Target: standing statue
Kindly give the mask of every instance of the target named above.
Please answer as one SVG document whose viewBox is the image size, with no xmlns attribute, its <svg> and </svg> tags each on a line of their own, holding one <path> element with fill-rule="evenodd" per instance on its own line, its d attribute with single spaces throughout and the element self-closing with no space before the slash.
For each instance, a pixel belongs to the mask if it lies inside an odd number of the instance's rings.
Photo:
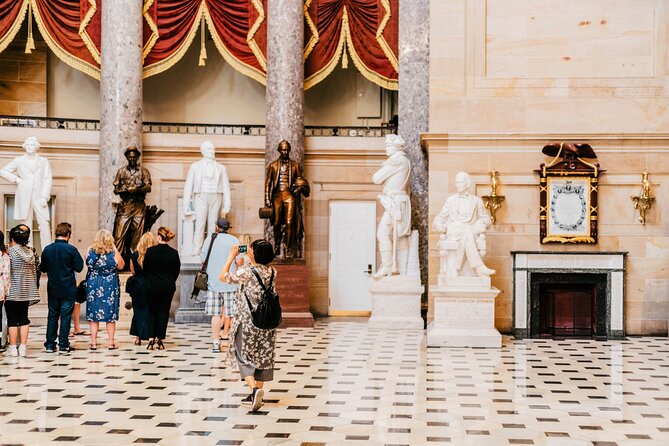
<svg viewBox="0 0 669 446">
<path fill-rule="evenodd" d="M 277 150 L 280 154 L 279 158 L 270 164 L 267 169 L 265 187 L 265 207 L 271 209 L 271 215 L 267 215 L 270 219 L 274 234 L 275 256 L 280 256 L 282 244 L 285 258 L 302 257 L 302 241 L 304 233 L 304 227 L 302 205 L 302 196 L 308 197 L 310 193 L 310 187 L 308 181 L 304 178 L 299 164 L 289 158 L 291 146 L 288 141 L 284 140 L 279 143 Z"/>
<path fill-rule="evenodd" d="M 482 260 L 486 249 L 485 232 L 492 224 L 490 215 L 483 203 L 482 199 L 470 193 L 472 183 L 469 174 L 465 172 L 459 172 L 455 177 L 455 184 L 457 193 L 448 197 L 442 209 L 433 222 L 433 230 L 442 233 L 440 244 L 441 270 L 440 274 L 450 278 L 462 276 L 464 271 L 464 267 L 467 263 L 475 276 L 481 277 L 490 276 L 496 272 L 486 267 Z"/>
<path fill-rule="evenodd" d="M 141 153 L 137 147 L 129 146 L 124 153 L 129 165 L 119 169 L 113 182 L 115 194 L 120 196 L 121 201 L 116 206 L 116 214 L 114 224 L 114 239 L 117 248 L 125 260 L 129 259 L 131 254 L 136 248 L 142 234 L 150 229 L 157 219 L 163 212 L 154 206 L 147 207 L 145 203 L 146 194 L 151 191 L 151 178 L 148 170 L 139 165 L 139 160 Z"/>
<path fill-rule="evenodd" d="M 212 141 L 207 140 L 201 144 L 200 149 L 203 159 L 190 166 L 185 185 L 183 198 L 184 216 L 195 215 L 195 224 L 192 255 L 196 256 L 200 254 L 204 239 L 205 223 L 208 235 L 215 232 L 216 224 L 219 217 L 226 217 L 231 208 L 231 200 L 229 180 L 225 166 L 215 161 L 215 147 Z"/>
<path fill-rule="evenodd" d="M 372 181 L 376 184 L 384 184 L 383 192 L 378 196 L 380 204 L 384 209 L 384 213 L 379 223 L 377 231 L 377 237 L 381 260 L 381 265 L 373 277 L 377 279 L 393 274 L 406 274 L 406 267 L 409 248 L 409 235 L 411 231 L 411 206 L 409 193 L 411 169 L 411 164 L 404 150 L 404 140 L 398 135 L 392 134 L 386 136 L 385 143 L 386 154 L 388 158 L 384 161 L 380 169 L 373 174 Z"/>
<path fill-rule="evenodd" d="M 40 234 L 40 240 L 42 249 L 51 243 L 51 232 L 49 224 L 50 218 L 48 204 L 51 195 L 52 181 L 52 175 L 48 159 L 37 154 L 41 146 L 36 137 L 28 137 L 21 146 L 27 154 L 16 157 L 6 166 L 0 170 L 0 176 L 6 180 L 17 185 L 15 196 L 14 218 L 32 229 L 33 215 L 37 221 Z"/>
</svg>

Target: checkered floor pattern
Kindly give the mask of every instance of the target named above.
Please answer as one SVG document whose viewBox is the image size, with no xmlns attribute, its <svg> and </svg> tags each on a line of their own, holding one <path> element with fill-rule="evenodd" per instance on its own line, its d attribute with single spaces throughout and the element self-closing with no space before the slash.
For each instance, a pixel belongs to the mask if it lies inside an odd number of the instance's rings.
<svg viewBox="0 0 669 446">
<path fill-rule="evenodd" d="M 448 349 L 426 348 L 424 331 L 370 330 L 364 320 L 319 319 L 313 329 L 280 329 L 275 380 L 266 387 L 265 406 L 255 414 L 239 403 L 248 393 L 237 372 L 222 365 L 223 354 L 211 353 L 207 325 L 171 325 L 165 351 L 150 351 L 133 345 L 131 337 L 122 334 L 120 350 L 88 352 L 88 339 L 80 336 L 74 345 L 80 349 L 68 356 L 43 353 L 41 346 L 44 329 L 34 328 L 27 358 L 0 357 L 0 445 L 76 444 L 113 446 L 140 443 L 168 445 L 439 445 L 541 445 L 578 446 L 669 445 L 669 341 L 665 338 L 635 338 L 612 342 L 532 340 L 516 341 L 505 337 L 503 349 Z M 104 346 L 104 332 L 99 343 Z"/>
</svg>

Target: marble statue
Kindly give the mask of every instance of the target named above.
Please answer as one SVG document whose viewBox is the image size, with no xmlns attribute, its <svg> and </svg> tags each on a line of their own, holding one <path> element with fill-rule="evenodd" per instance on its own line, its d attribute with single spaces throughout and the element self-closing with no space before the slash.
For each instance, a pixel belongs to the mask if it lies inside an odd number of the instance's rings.
<svg viewBox="0 0 669 446">
<path fill-rule="evenodd" d="M 50 219 L 48 204 L 51 195 L 52 181 L 52 174 L 48 160 L 37 153 L 41 145 L 36 137 L 28 137 L 22 145 L 26 154 L 17 157 L 0 170 L 0 176 L 6 180 L 17 185 L 15 195 L 14 220 L 18 220 L 32 229 L 33 217 L 37 220 L 40 236 L 41 247 L 43 248 L 51 242 L 51 230 L 49 225 Z"/>
<path fill-rule="evenodd" d="M 289 158 L 291 147 L 289 141 L 283 140 L 278 145 L 279 158 L 270 164 L 267 169 L 265 187 L 265 206 L 271 209 L 270 223 L 273 228 L 275 254 L 279 256 L 283 245 L 284 258 L 299 258 L 302 254 L 302 241 L 304 233 L 304 227 L 302 203 L 302 197 L 308 197 L 310 193 L 310 187 L 308 182 L 304 177 L 299 163 Z"/>
<path fill-rule="evenodd" d="M 386 154 L 388 158 L 383 162 L 381 168 L 374 173 L 372 180 L 375 184 L 383 184 L 383 191 L 378 197 L 384 212 L 377 227 L 377 237 L 379 250 L 382 263 L 373 277 L 377 279 L 394 274 L 406 275 L 406 267 L 409 248 L 409 237 L 411 230 L 411 206 L 409 192 L 409 183 L 411 172 L 411 164 L 404 150 L 404 141 L 400 136 L 393 134 L 386 136 L 385 143 Z"/>
<path fill-rule="evenodd" d="M 119 169 L 114 180 L 114 193 L 120 197 L 121 201 L 116 204 L 116 211 L 113 234 L 116 246 L 127 264 L 131 253 L 135 250 L 141 236 L 145 232 L 150 231 L 153 224 L 163 212 L 154 206 L 147 207 L 145 203 L 146 194 L 151 191 L 151 178 L 148 170 L 140 166 L 139 161 L 141 153 L 137 147 L 129 146 L 124 152 L 128 165 Z"/>
<path fill-rule="evenodd" d="M 195 222 L 192 255 L 198 256 L 202 248 L 205 232 L 205 224 L 208 235 L 215 232 L 216 222 L 219 217 L 226 217 L 231 206 L 230 184 L 225 166 L 215 161 L 215 147 L 212 141 L 206 140 L 199 146 L 203 158 L 190 166 L 184 188 L 183 203 L 183 213 L 185 217 L 194 216 Z"/>
<path fill-rule="evenodd" d="M 450 196 L 433 222 L 433 230 L 442 234 L 440 245 L 441 267 L 441 274 L 451 278 L 469 275 L 480 277 L 488 277 L 496 272 L 486 267 L 482 259 L 485 254 L 485 232 L 492 224 L 490 215 L 483 203 L 482 199 L 470 193 L 472 183 L 469 174 L 460 171 L 455 177 L 456 194 Z"/>
</svg>

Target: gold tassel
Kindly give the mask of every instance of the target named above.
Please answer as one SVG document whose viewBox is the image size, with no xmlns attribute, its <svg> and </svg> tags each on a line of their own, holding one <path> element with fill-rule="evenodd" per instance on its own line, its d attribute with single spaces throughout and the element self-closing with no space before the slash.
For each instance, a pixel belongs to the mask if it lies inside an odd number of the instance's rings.
<svg viewBox="0 0 669 446">
<path fill-rule="evenodd" d="M 201 66 L 205 66 L 207 57 L 205 38 L 205 19 L 204 15 L 202 15 L 201 26 L 201 48 L 199 57 L 199 61 L 198 65 Z"/>
<path fill-rule="evenodd" d="M 25 54 L 31 54 L 33 49 L 35 49 L 35 45 L 33 36 L 32 21 L 32 7 L 30 1 L 28 4 L 28 36 L 25 49 Z"/>
<path fill-rule="evenodd" d="M 342 61 L 342 68 L 347 70 L 349 61 L 348 62 L 347 47 L 345 43 L 343 50 Z"/>
</svg>

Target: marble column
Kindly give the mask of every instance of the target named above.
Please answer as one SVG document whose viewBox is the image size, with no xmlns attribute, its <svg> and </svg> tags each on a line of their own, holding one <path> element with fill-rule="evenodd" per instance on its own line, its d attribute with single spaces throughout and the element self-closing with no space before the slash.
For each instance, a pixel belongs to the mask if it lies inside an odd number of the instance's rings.
<svg viewBox="0 0 669 446">
<path fill-rule="evenodd" d="M 421 283 L 428 284 L 428 158 L 420 143 L 420 134 L 428 131 L 429 117 L 429 0 L 400 0 L 399 5 L 399 63 L 400 67 L 399 80 L 399 133 L 406 142 L 406 152 L 412 164 L 411 197 L 413 227 L 419 231 L 419 254 L 421 270 Z"/>
<path fill-rule="evenodd" d="M 266 100 L 266 165 L 278 158 L 277 145 L 284 138 L 292 145 L 291 158 L 303 165 L 304 149 L 304 63 L 303 59 L 304 27 L 303 2 L 299 0 L 271 0 L 267 6 L 267 77 Z"/>
<path fill-rule="evenodd" d="M 98 224 L 100 228 L 112 230 L 114 219 L 114 210 L 111 204 L 116 198 L 113 192 L 113 179 L 118 169 L 125 164 L 123 153 L 127 146 L 134 145 L 141 149 L 142 135 L 142 35 L 142 0 L 114 0 L 102 2 L 101 57 L 101 78 L 100 83 L 101 101 L 99 175 L 99 213 Z"/>
</svg>

